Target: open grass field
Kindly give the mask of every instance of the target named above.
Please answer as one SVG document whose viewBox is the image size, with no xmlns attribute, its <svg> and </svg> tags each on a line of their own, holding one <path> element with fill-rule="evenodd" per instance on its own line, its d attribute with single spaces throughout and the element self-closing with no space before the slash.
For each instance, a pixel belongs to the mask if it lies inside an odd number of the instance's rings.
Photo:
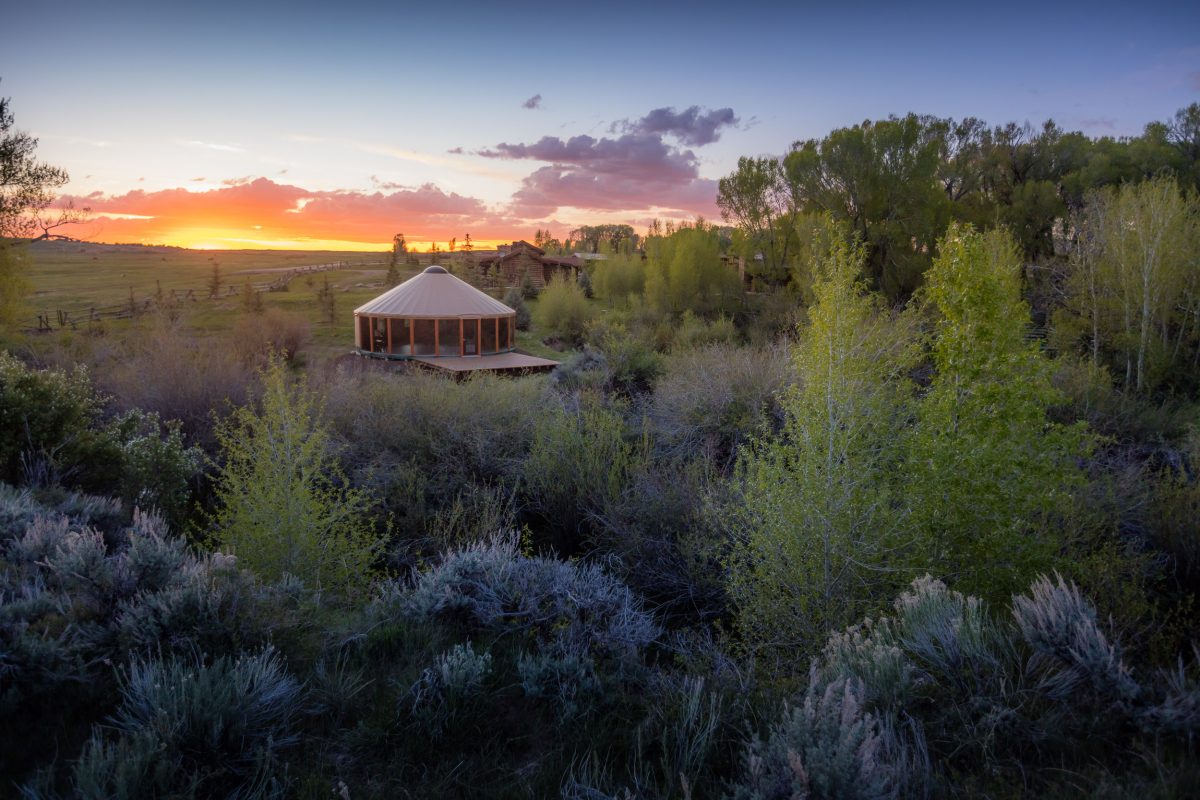
<svg viewBox="0 0 1200 800">
<path fill-rule="evenodd" d="M 209 251 L 157 246 L 107 245 L 73 242 L 41 242 L 30 245 L 28 314 L 22 326 L 34 330 L 41 314 L 57 328 L 61 309 L 78 321 L 74 330 L 85 329 L 90 309 L 128 305 L 131 293 L 139 305 L 154 297 L 177 298 L 171 305 L 183 323 L 201 338 L 230 332 L 248 312 L 242 292 L 247 282 L 256 287 L 272 282 L 290 270 L 342 261 L 346 268 L 296 276 L 283 291 L 259 292 L 264 310 L 275 309 L 304 317 L 310 325 L 312 354 L 327 358 L 341 355 L 353 347 L 353 310 L 384 291 L 387 254 L 303 251 Z M 561 359 L 563 355 L 544 345 L 537 330 L 518 333 L 518 347 L 536 355 Z M 119 335 L 140 322 L 123 319 L 106 319 L 101 323 L 106 333 Z M 335 297 L 332 321 L 318 299 L 326 280 Z M 211 300 L 209 288 L 214 264 L 218 265 L 222 285 L 221 296 Z M 431 255 L 421 254 L 419 266 L 403 266 L 400 279 L 407 279 L 431 263 Z M 52 341 L 61 332 L 52 330 L 34 338 Z"/>
<path fill-rule="evenodd" d="M 131 292 L 138 298 L 149 297 L 157 291 L 185 293 L 193 289 L 197 295 L 207 296 L 214 263 L 218 266 L 224 286 L 239 286 L 248 280 L 253 283 L 268 282 L 287 270 L 310 265 L 341 262 L 378 269 L 387 257 L 385 253 L 367 253 L 245 250 L 241 251 L 209 251 L 157 246 L 107 245 L 73 242 L 37 242 L 29 246 L 31 269 L 28 276 L 34 289 L 28 303 L 37 312 L 107 306 L 127 301 Z"/>
</svg>

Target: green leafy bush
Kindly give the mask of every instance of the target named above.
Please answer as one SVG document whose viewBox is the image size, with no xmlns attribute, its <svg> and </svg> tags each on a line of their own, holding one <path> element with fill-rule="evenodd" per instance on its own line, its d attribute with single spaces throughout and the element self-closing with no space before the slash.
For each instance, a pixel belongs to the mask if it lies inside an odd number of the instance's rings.
<svg viewBox="0 0 1200 800">
<path fill-rule="evenodd" d="M 217 544 L 266 580 L 275 581 L 289 573 L 315 588 L 346 594 L 367 588 L 383 543 L 366 517 L 368 499 L 361 491 L 345 488 L 339 465 L 330 451 L 330 433 L 320 419 L 321 407 L 307 386 L 291 387 L 282 361 L 272 360 L 264 376 L 264 393 L 261 410 L 245 407 L 236 410 L 216 431 L 224 459 L 216 478 L 215 496 L 219 507 L 213 519 Z"/>
<path fill-rule="evenodd" d="M 564 278 L 555 277 L 549 282 L 539 298 L 536 311 L 539 323 L 548 331 L 561 337 L 573 346 L 579 346 L 584 340 L 588 325 L 596 313 L 579 285 Z"/>
<path fill-rule="evenodd" d="M 105 398 L 93 388 L 87 369 L 80 367 L 69 373 L 59 370 L 39 370 L 31 368 L 7 352 L 0 352 L 0 481 L 47 486 L 69 480 L 84 481 L 86 486 L 99 479 L 102 484 L 105 471 L 101 466 L 112 454 L 112 445 L 99 426 Z"/>
</svg>

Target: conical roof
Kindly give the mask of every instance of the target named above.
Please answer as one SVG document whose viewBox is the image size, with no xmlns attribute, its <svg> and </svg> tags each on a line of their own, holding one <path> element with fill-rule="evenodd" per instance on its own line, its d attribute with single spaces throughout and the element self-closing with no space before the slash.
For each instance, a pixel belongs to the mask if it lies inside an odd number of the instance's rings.
<svg viewBox="0 0 1200 800">
<path fill-rule="evenodd" d="M 515 314 L 514 310 L 451 274 L 441 267 L 434 265 L 356 309 L 355 315 L 419 318 L 456 318 L 462 316 L 499 316 Z"/>
</svg>

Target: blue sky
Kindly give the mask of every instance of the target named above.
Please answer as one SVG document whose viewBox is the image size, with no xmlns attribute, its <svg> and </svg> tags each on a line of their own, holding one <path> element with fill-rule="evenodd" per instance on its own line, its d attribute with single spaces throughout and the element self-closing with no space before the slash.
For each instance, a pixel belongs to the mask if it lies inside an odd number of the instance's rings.
<svg viewBox="0 0 1200 800">
<path fill-rule="evenodd" d="M 70 170 L 72 194 L 108 198 L 139 190 L 221 191 L 259 178 L 316 192 L 392 193 L 431 184 L 444 195 L 477 200 L 465 213 L 495 228 L 515 224 L 513 200 L 531 174 L 551 163 L 476 155 L 500 144 L 531 144 L 545 137 L 615 139 L 654 108 L 732 109 L 739 122 L 722 128 L 716 141 L 689 148 L 667 136 L 668 147 L 691 151 L 696 181 L 712 181 L 731 170 L 738 156 L 783 152 L 793 140 L 821 136 L 836 127 L 905 112 L 980 117 L 992 123 L 1056 120 L 1065 128 L 1097 135 L 1130 135 L 1200 98 L 1200 3 L 1064 4 L 927 3 L 905 8 L 901 4 L 609 3 L 580 6 L 526 2 L 480 5 L 457 3 L 146 3 L 68 4 L 21 4 L 5 11 L 0 92 L 10 97 L 19 127 L 41 136 L 41 156 Z M 636 168 L 623 171 L 628 209 L 560 194 L 544 219 L 562 224 L 711 210 L 652 200 L 664 182 L 648 180 L 644 202 L 634 203 Z M 429 231 L 452 220 L 418 220 Z M 537 108 L 522 107 L 534 95 L 542 96 Z"/>
</svg>

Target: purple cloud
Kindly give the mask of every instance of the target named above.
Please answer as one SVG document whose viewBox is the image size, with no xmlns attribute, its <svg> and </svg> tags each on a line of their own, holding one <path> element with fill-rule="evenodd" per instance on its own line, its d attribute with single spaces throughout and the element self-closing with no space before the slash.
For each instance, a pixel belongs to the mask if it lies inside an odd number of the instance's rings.
<svg viewBox="0 0 1200 800">
<path fill-rule="evenodd" d="M 542 95 L 538 93 L 526 100 L 522 105 L 523 108 L 528 109 L 536 109 L 541 107 Z"/>
<path fill-rule="evenodd" d="M 732 108 L 724 108 L 702 112 L 699 106 L 692 106 L 681 112 L 676 112 L 672 106 L 654 109 L 641 119 L 631 122 L 627 120 L 614 124 L 613 128 L 640 133 L 668 135 L 675 137 L 684 145 L 693 146 L 702 146 L 720 140 L 721 128 L 736 125 L 739 121 Z"/>
</svg>

